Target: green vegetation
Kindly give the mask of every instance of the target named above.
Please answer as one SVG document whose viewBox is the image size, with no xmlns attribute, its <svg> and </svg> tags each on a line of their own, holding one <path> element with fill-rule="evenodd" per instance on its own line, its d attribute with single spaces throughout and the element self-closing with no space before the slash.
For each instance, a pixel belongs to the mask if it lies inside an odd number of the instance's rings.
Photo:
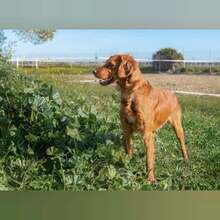
<svg viewBox="0 0 220 220">
<path fill-rule="evenodd" d="M 184 58 L 182 54 L 175 49 L 173 48 L 162 48 L 153 54 L 152 59 L 155 60 L 184 60 Z M 153 69 L 156 71 L 160 71 L 165 72 L 167 71 L 176 72 L 176 69 L 177 67 L 180 68 L 182 63 L 172 62 L 164 62 L 154 61 L 153 64 Z"/>
<path fill-rule="evenodd" d="M 47 65 L 41 66 L 37 69 L 34 67 L 19 67 L 19 69 L 18 70 L 27 74 L 90 74 L 94 70 L 96 66 L 94 65 L 78 65 L 76 64 L 70 65 L 65 64 L 61 65 L 57 65 Z M 193 65 L 186 64 L 186 67 L 182 67 L 184 66 L 182 65 L 175 69 L 176 73 L 197 74 L 204 74 L 215 73 L 219 74 L 220 72 L 220 66 L 218 65 L 212 65 L 211 68 L 208 64 L 204 65 L 193 64 Z M 150 64 L 148 64 L 140 63 L 140 68 L 143 74 L 144 73 L 158 73 L 159 71 L 156 69 Z M 167 72 L 161 70 L 160 72 Z"/>
<path fill-rule="evenodd" d="M 74 66 L 68 65 L 61 65 L 57 66 L 47 66 L 41 67 L 37 69 L 33 67 L 20 67 L 18 70 L 27 74 L 81 74 L 90 73 L 94 70 L 95 66 L 91 65 L 72 65 Z"/>
<path fill-rule="evenodd" d="M 24 30 L 20 29 L 21 30 L 14 30 L 14 33 L 16 33 L 20 40 L 24 41 L 25 42 L 30 42 L 36 45 L 39 44 L 41 44 L 45 42 L 50 41 L 54 38 L 54 33 L 55 35 L 56 31 L 55 29 L 28 29 Z"/>
<path fill-rule="evenodd" d="M 208 64 L 204 65 L 200 65 L 196 64 L 198 65 L 186 65 L 186 67 L 185 68 L 181 68 L 180 71 L 184 73 L 185 72 L 191 74 L 201 74 L 206 73 L 204 74 L 214 73 L 218 73 L 219 75 L 220 71 L 220 66 L 218 65 L 210 65 Z"/>
<path fill-rule="evenodd" d="M 119 120 L 119 93 L 113 86 L 103 87 L 98 85 L 80 84 L 68 81 L 68 74 L 61 75 L 57 74 L 31 74 L 27 76 L 16 71 L 4 61 L 0 61 L 0 190 L 56 190 L 61 189 L 78 191 L 83 190 L 215 190 L 220 189 L 220 151 L 219 147 L 220 139 L 220 103 L 218 98 L 179 96 L 183 111 L 183 121 L 190 158 L 190 163 L 185 163 L 182 159 L 176 138 L 173 131 L 168 125 L 161 129 L 156 139 L 156 174 L 158 182 L 154 185 L 148 185 L 146 181 L 145 162 L 145 153 L 141 136 L 136 134 L 134 138 L 135 153 L 133 159 L 129 160 L 122 147 L 122 133 Z"/>
</svg>

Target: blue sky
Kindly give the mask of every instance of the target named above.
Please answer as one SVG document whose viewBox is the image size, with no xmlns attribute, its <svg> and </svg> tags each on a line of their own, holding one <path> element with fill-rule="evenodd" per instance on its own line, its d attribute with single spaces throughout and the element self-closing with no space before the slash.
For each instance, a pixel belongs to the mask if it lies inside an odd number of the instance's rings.
<svg viewBox="0 0 220 220">
<path fill-rule="evenodd" d="M 14 57 L 30 57 L 28 58 L 45 57 L 51 58 L 60 57 L 94 57 L 95 55 L 100 56 L 108 56 L 115 53 L 130 53 L 137 58 L 151 58 L 153 53 L 157 50 L 164 47 L 171 47 L 175 48 L 181 52 L 184 53 L 185 59 L 220 59 L 220 30 L 156 30 L 138 29 L 128 30 L 113 30 L 109 29 L 105 30 L 98 30 L 93 29 L 89 30 L 57 30 L 54 38 L 52 41 L 39 45 L 34 45 L 30 43 L 17 42 L 14 53 Z M 10 42 L 11 41 L 18 40 L 11 30 L 7 30 L 6 34 Z"/>
</svg>

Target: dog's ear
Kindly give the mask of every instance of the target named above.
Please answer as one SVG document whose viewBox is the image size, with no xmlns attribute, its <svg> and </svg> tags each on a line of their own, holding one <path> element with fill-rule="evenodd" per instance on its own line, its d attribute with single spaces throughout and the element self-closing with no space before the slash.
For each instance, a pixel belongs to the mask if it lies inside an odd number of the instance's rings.
<svg viewBox="0 0 220 220">
<path fill-rule="evenodd" d="M 124 67 L 126 75 L 127 76 L 131 74 L 133 70 L 133 66 L 134 66 L 131 60 L 129 58 L 124 65 Z"/>
<path fill-rule="evenodd" d="M 135 61 L 132 57 L 128 55 L 123 55 L 125 56 L 121 55 L 123 56 L 119 56 L 119 60 L 118 75 L 119 78 L 125 78 L 132 74 L 132 73 L 134 70 L 136 66 L 136 62 Z"/>
<path fill-rule="evenodd" d="M 118 59 L 118 69 L 117 74 L 119 78 L 123 78 L 127 76 L 126 75 L 124 67 L 125 63 L 122 56 L 119 56 Z"/>
</svg>

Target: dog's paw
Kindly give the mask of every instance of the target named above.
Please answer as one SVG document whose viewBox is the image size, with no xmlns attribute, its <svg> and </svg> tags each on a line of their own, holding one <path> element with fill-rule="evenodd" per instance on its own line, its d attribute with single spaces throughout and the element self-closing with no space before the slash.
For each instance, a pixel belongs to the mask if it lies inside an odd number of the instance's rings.
<svg viewBox="0 0 220 220">
<path fill-rule="evenodd" d="M 132 153 L 128 153 L 129 160 L 130 159 L 134 158 L 133 157 L 133 151 Z"/>
<path fill-rule="evenodd" d="M 133 155 L 133 149 L 129 149 L 128 151 L 127 149 L 127 154 L 130 159 L 132 159 Z"/>
<path fill-rule="evenodd" d="M 157 182 L 155 177 L 153 176 L 147 178 L 147 182 L 152 185 L 156 183 Z"/>
<path fill-rule="evenodd" d="M 144 130 L 144 123 L 138 123 L 137 126 L 137 130 L 142 131 Z"/>
</svg>

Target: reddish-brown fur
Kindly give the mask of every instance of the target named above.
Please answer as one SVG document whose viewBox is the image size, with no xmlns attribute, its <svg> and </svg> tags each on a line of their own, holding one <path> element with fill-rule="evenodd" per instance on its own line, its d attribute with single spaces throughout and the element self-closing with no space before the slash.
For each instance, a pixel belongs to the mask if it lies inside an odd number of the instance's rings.
<svg viewBox="0 0 220 220">
<path fill-rule="evenodd" d="M 161 127 L 167 122 L 171 123 L 179 140 L 182 153 L 184 158 L 188 161 L 188 156 L 184 139 L 184 133 L 181 121 L 181 110 L 176 97 L 170 90 L 162 90 L 154 87 L 147 81 L 143 77 L 139 68 L 139 66 L 132 56 L 128 55 L 114 55 L 109 58 L 104 65 L 98 68 L 94 73 L 97 78 L 101 79 L 100 84 L 107 85 L 115 81 L 117 82 L 121 92 L 121 105 L 120 116 L 125 142 L 125 150 L 131 158 L 133 153 L 132 142 L 132 135 L 134 131 L 142 132 L 146 149 L 146 166 L 148 173 L 148 180 L 151 184 L 156 181 L 154 174 L 154 135 L 156 130 Z"/>
</svg>

